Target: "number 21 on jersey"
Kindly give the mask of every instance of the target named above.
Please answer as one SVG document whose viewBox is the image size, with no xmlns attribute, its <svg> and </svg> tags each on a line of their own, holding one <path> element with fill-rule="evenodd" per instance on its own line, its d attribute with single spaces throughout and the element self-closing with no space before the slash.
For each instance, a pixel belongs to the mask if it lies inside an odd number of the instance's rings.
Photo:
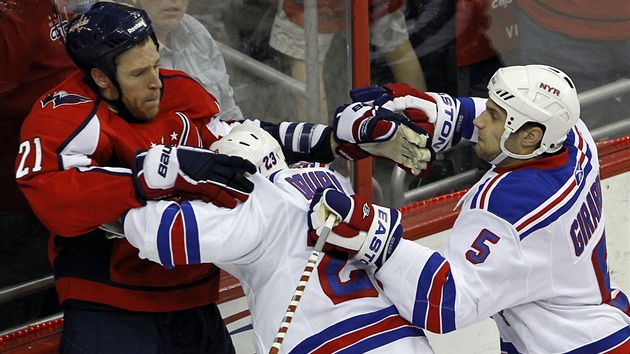
<svg viewBox="0 0 630 354">
<path fill-rule="evenodd" d="M 21 156 L 20 162 L 16 172 L 16 178 L 18 179 L 26 175 L 31 172 L 36 172 L 41 171 L 42 167 L 42 151 L 40 137 L 33 138 L 32 146 L 30 141 L 25 141 L 20 144 L 19 149 L 19 153 Z M 32 168 L 29 166 L 27 166 L 27 159 L 32 152 L 34 155 L 34 162 Z"/>
</svg>

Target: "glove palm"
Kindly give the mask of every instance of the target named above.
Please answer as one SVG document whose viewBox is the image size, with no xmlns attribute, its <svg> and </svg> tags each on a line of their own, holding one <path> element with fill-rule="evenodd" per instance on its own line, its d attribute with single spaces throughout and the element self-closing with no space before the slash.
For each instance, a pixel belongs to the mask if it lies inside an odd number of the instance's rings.
<svg viewBox="0 0 630 354">
<path fill-rule="evenodd" d="M 335 140 L 338 144 L 337 153 L 348 159 L 353 160 L 371 156 L 383 157 L 393 161 L 410 173 L 417 175 L 423 170 L 427 168 L 427 163 L 435 160 L 435 154 L 432 149 L 430 135 L 427 131 L 404 116 L 383 108 L 361 103 L 355 103 L 350 105 L 338 107 L 333 124 Z"/>
</svg>

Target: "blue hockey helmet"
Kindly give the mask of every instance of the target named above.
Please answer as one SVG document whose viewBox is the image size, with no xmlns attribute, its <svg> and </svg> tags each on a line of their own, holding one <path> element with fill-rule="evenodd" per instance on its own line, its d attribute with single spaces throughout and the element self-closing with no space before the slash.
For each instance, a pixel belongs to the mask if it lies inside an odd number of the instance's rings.
<svg viewBox="0 0 630 354">
<path fill-rule="evenodd" d="M 101 70 L 111 79 L 115 81 L 116 67 L 115 58 L 136 45 L 143 42 L 150 36 L 157 48 L 158 44 L 148 14 L 143 10 L 120 4 L 109 2 L 96 2 L 88 11 L 73 18 L 69 23 L 66 38 L 66 48 L 75 65 L 86 72 L 96 67 Z"/>
</svg>

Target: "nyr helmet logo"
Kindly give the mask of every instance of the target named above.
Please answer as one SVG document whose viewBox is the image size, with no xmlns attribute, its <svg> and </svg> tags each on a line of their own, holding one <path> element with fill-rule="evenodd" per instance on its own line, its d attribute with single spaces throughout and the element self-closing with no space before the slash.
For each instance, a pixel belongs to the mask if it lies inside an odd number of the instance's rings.
<svg viewBox="0 0 630 354">
<path fill-rule="evenodd" d="M 50 94 L 45 97 L 40 101 L 43 108 L 51 102 L 52 102 L 54 109 L 62 105 L 74 105 L 84 103 L 91 102 L 92 100 L 86 97 L 74 94 L 69 94 L 65 91 L 58 91 Z"/>
<path fill-rule="evenodd" d="M 554 95 L 560 97 L 561 91 L 558 89 L 546 83 L 542 82 L 539 83 L 539 88 L 542 90 Z"/>
</svg>

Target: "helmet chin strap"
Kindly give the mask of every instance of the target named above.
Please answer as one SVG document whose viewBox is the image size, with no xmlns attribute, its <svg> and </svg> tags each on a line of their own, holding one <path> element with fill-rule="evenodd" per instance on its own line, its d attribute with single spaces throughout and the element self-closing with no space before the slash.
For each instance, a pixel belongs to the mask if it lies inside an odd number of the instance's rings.
<svg viewBox="0 0 630 354">
<path fill-rule="evenodd" d="M 512 132 L 507 129 L 505 129 L 501 138 L 500 143 L 501 153 L 491 161 L 488 162 L 496 166 L 508 157 L 511 157 L 517 159 L 521 159 L 523 160 L 532 158 L 538 156 L 542 154 L 547 150 L 546 146 L 542 145 L 537 149 L 530 153 L 525 155 L 512 153 L 505 147 L 505 143 L 508 138 Z"/>
<path fill-rule="evenodd" d="M 503 150 L 500 154 L 491 161 L 489 161 L 489 163 L 496 166 L 497 165 L 503 161 L 504 159 L 508 157 L 508 154 L 504 151 Z"/>
</svg>

